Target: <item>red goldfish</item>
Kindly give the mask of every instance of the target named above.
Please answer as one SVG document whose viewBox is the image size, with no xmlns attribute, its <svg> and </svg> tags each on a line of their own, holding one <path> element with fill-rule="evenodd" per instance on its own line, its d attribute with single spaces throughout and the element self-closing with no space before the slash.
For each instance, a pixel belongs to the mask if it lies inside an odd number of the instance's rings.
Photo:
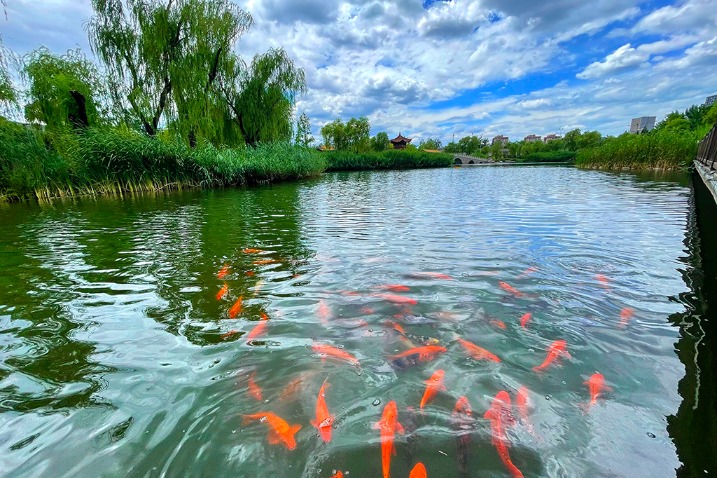
<svg viewBox="0 0 717 478">
<path fill-rule="evenodd" d="M 570 353 L 566 350 L 567 344 L 565 340 L 556 340 L 550 345 L 544 362 L 540 365 L 532 368 L 536 372 L 544 370 L 555 361 L 562 356 L 569 359 L 571 357 Z"/>
<path fill-rule="evenodd" d="M 343 472 L 342 471 L 338 471 L 330 478 L 344 478 Z"/>
<path fill-rule="evenodd" d="M 623 328 L 627 326 L 627 325 L 634 315 L 634 309 L 628 307 L 621 309 L 621 313 L 620 315 L 621 319 L 619 325 L 620 328 Z"/>
<path fill-rule="evenodd" d="M 522 422 L 529 432 L 533 435 L 535 435 L 532 425 L 528 418 L 529 391 L 526 386 L 522 386 L 518 389 L 515 402 Z"/>
<path fill-rule="evenodd" d="M 609 280 L 605 275 L 601 274 L 596 274 L 595 277 L 595 279 L 602 283 L 603 285 L 607 285 L 609 284 Z"/>
<path fill-rule="evenodd" d="M 426 346 L 422 346 L 413 348 L 388 358 L 391 360 L 410 358 L 416 354 L 417 362 L 423 362 L 431 360 L 441 353 L 444 353 L 448 350 L 444 347 L 435 345 L 430 345 Z"/>
<path fill-rule="evenodd" d="M 228 290 L 228 285 L 225 283 L 221 289 L 217 292 L 216 297 L 217 300 L 220 300 L 227 294 Z"/>
<path fill-rule="evenodd" d="M 374 424 L 373 428 L 380 430 L 381 441 L 382 463 L 383 478 L 390 478 L 390 464 L 391 456 L 396 454 L 394 442 L 396 432 L 402 434 L 406 433 L 403 427 L 398 421 L 398 415 L 396 401 L 390 401 L 385 407 L 380 421 Z"/>
<path fill-rule="evenodd" d="M 513 420 L 511 414 L 511 402 L 509 394 L 504 391 L 500 391 L 495 397 L 489 410 L 484 414 L 484 418 L 489 419 L 490 421 L 492 436 L 492 442 L 505 466 L 511 474 L 513 478 L 522 478 L 523 474 L 511 461 L 508 451 L 508 446 L 506 442 L 505 427 L 507 421 L 509 425 Z"/>
<path fill-rule="evenodd" d="M 442 273 L 434 272 L 417 272 L 412 274 L 412 275 L 420 277 L 424 277 L 443 280 L 450 280 L 454 279 L 450 276 Z"/>
<path fill-rule="evenodd" d="M 258 401 L 262 401 L 262 389 L 256 384 L 255 380 L 256 372 L 252 372 L 248 380 L 248 394 L 253 398 Z"/>
<path fill-rule="evenodd" d="M 329 412 L 325 400 L 326 381 L 324 381 L 318 395 L 316 409 L 316 419 L 310 421 L 311 425 L 317 428 L 321 437 L 326 444 L 331 441 L 332 428 L 334 417 Z"/>
<path fill-rule="evenodd" d="M 505 291 L 511 294 L 517 298 L 523 297 L 525 294 L 516 289 L 512 286 L 505 282 L 501 281 L 499 283 L 499 287 Z"/>
<path fill-rule="evenodd" d="M 410 478 L 427 478 L 427 472 L 425 466 L 420 462 L 418 462 L 411 471 L 409 477 Z"/>
<path fill-rule="evenodd" d="M 291 425 L 277 415 L 272 412 L 266 411 L 248 415 L 243 415 L 243 419 L 245 424 L 253 420 L 259 420 L 264 423 L 269 427 L 267 438 L 269 444 L 282 444 L 288 449 L 293 451 L 296 447 L 296 442 L 294 436 L 301 428 L 301 425 Z"/>
<path fill-rule="evenodd" d="M 237 300 L 232 306 L 229 310 L 228 313 L 229 317 L 233 319 L 242 311 L 242 306 L 243 296 L 240 296 Z"/>
<path fill-rule="evenodd" d="M 470 420 L 472 417 L 472 410 L 470 404 L 466 396 L 461 396 L 457 401 L 451 416 L 455 419 L 466 419 Z"/>
<path fill-rule="evenodd" d="M 239 333 L 237 330 L 230 330 L 230 331 L 220 336 L 220 339 L 225 340 L 226 340 Z"/>
<path fill-rule="evenodd" d="M 318 344 L 316 343 L 312 345 L 312 350 L 316 353 L 322 356 L 322 361 L 324 361 L 327 357 L 331 357 L 351 363 L 353 365 L 361 365 L 358 359 L 349 353 L 336 347 L 330 345 L 322 344 Z"/>
<path fill-rule="evenodd" d="M 499 328 L 504 330 L 507 326 L 506 325 L 503 321 L 497 320 L 490 320 L 490 324 L 495 326 Z"/>
<path fill-rule="evenodd" d="M 406 292 L 410 291 L 410 288 L 406 286 L 397 284 L 388 284 L 384 285 L 378 286 L 379 289 L 386 290 L 393 292 Z"/>
<path fill-rule="evenodd" d="M 388 301 L 397 304 L 414 305 L 418 303 L 416 300 L 408 297 L 401 296 L 394 294 L 373 294 L 373 298 L 374 297 Z"/>
<path fill-rule="evenodd" d="M 332 314 L 331 309 L 323 299 L 319 301 L 319 306 L 317 311 L 317 315 L 321 322 L 324 326 L 328 326 L 328 321 Z"/>
<path fill-rule="evenodd" d="M 424 406 L 430 402 L 441 391 L 445 391 L 446 389 L 443 379 L 444 379 L 444 370 L 437 370 L 426 382 L 426 388 L 423 396 L 420 403 L 420 409 L 423 410 Z"/>
<path fill-rule="evenodd" d="M 487 360 L 495 362 L 499 362 L 501 361 L 497 356 L 490 352 L 468 341 L 461 338 L 456 339 L 460 345 L 467 351 L 470 356 L 476 360 Z"/>
<path fill-rule="evenodd" d="M 246 248 L 242 251 L 246 254 L 258 254 L 264 252 L 263 250 L 259 249 L 250 248 Z"/>
<path fill-rule="evenodd" d="M 262 314 L 260 323 L 251 330 L 247 336 L 247 341 L 258 337 L 264 334 L 266 330 L 268 323 L 268 317 L 263 312 Z"/>
<path fill-rule="evenodd" d="M 229 266 L 226 264 L 224 264 L 224 265 L 221 269 L 217 274 L 217 278 L 220 279 L 221 279 L 225 278 L 229 271 Z"/>
<path fill-rule="evenodd" d="M 583 383 L 588 386 L 590 397 L 589 407 L 597 403 L 597 399 L 600 394 L 605 391 L 612 391 L 612 388 L 606 385 L 605 386 L 604 376 L 600 373 L 595 373 L 588 380 Z"/>
<path fill-rule="evenodd" d="M 532 319 L 532 314 L 529 312 L 523 315 L 520 320 L 520 324 L 522 328 L 526 328 L 527 323 Z"/>
</svg>

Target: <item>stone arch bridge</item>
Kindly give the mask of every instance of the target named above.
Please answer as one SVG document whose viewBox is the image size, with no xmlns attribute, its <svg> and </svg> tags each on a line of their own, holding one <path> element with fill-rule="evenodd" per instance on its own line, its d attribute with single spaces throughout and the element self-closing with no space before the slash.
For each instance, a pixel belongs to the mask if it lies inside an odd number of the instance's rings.
<svg viewBox="0 0 717 478">
<path fill-rule="evenodd" d="M 467 155 L 463 155 L 455 154 L 454 157 L 454 165 L 466 165 L 481 164 L 485 164 L 494 163 L 493 159 L 475 157 Z"/>
</svg>

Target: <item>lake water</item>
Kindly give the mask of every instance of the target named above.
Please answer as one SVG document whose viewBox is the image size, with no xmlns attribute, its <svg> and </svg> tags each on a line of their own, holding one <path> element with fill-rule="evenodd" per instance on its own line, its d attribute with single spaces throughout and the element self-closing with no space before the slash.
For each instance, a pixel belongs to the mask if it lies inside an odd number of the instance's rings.
<svg viewBox="0 0 717 478">
<path fill-rule="evenodd" d="M 714 377 L 704 318 L 711 275 L 703 272 L 705 246 L 690 178 L 603 173 L 563 167 L 487 167 L 413 171 L 328 174 L 316 180 L 239 190 L 198 191 L 120 199 L 103 198 L 41 204 L 5 205 L 0 211 L 0 471 L 14 477 L 184 476 L 329 477 L 338 469 L 352 477 L 382 477 L 381 434 L 373 428 L 388 402 L 395 400 L 406 435 L 396 437 L 397 455 L 391 459 L 391 477 L 407 477 L 416 461 L 425 463 L 429 477 L 510 477 L 493 443 L 491 424 L 483 416 L 500 390 L 508 392 L 514 404 L 519 388 L 528 389 L 527 417 L 515 407 L 503 423 L 511 460 L 526 476 L 575 477 L 704 476 L 714 471 Z M 295 450 L 269 443 L 266 419 L 244 423 L 242 415 L 270 412 L 298 426 Z M 325 444 L 309 421 L 315 418 L 318 391 L 324 382 L 327 408 L 334 417 L 331 441 Z M 447 348 L 430 361 L 393 360 L 391 356 L 425 344 Z M 443 369 L 445 388 L 421 411 L 419 407 L 429 376 Z M 541 371 L 534 372 L 555 340 L 565 340 L 568 353 Z M 474 360 L 458 342 L 460 337 L 490 351 L 502 361 Z M 469 400 L 474 418 L 459 426 L 451 415 L 460 395 Z M 609 387 L 591 407 L 587 380 L 598 371 Z M 360 365 L 322 355 L 315 344 L 333 345 L 355 356 Z M 264 333 L 248 341 L 246 335 L 260 324 Z M 519 320 L 528 312 L 532 316 L 523 328 Z"/>
</svg>

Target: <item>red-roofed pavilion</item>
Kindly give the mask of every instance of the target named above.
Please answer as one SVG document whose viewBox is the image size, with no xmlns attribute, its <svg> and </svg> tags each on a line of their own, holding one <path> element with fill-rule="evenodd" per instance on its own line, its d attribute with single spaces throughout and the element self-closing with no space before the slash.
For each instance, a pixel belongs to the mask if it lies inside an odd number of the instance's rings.
<svg viewBox="0 0 717 478">
<path fill-rule="evenodd" d="M 390 140 L 390 141 L 393 145 L 394 150 L 395 149 L 405 149 L 408 143 L 412 142 L 412 138 L 403 137 L 400 132 L 399 135 L 395 138 Z"/>
</svg>

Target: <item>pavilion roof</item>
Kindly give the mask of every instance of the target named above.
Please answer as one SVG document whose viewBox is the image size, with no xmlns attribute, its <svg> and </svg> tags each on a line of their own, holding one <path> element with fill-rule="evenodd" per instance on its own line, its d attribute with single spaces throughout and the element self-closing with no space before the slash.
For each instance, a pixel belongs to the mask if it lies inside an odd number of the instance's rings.
<svg viewBox="0 0 717 478">
<path fill-rule="evenodd" d="M 412 141 L 412 139 L 411 138 L 407 138 L 401 135 L 401 133 L 399 133 L 399 135 L 395 138 L 390 140 L 391 143 L 395 143 L 404 142 L 408 143 Z"/>
</svg>

